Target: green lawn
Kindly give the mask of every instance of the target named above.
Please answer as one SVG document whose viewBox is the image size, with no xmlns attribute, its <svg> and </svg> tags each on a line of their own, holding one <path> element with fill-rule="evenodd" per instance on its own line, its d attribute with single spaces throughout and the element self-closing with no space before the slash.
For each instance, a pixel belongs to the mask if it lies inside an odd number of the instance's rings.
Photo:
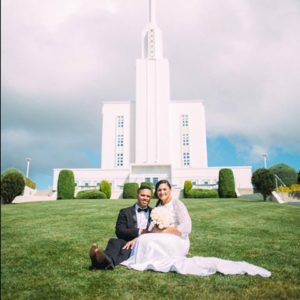
<svg viewBox="0 0 300 300">
<path fill-rule="evenodd" d="M 93 241 L 104 247 L 108 239 L 114 236 L 114 226 L 119 209 L 133 204 L 135 200 L 77 200 L 1 205 L 1 220 L 2 243 L 1 250 L 1 299 L 148 299 L 300 299 L 300 208 L 268 202 L 230 199 L 226 200 L 212 199 L 196 200 L 185 200 L 193 221 L 190 255 L 213 256 L 234 260 L 243 260 L 266 268 L 272 272 L 272 278 L 253 277 L 244 275 L 226 276 L 218 274 L 206 277 L 186 276 L 173 273 L 164 274 L 150 271 L 142 272 L 127 269 L 120 265 L 113 271 L 89 271 L 88 250 Z"/>
</svg>

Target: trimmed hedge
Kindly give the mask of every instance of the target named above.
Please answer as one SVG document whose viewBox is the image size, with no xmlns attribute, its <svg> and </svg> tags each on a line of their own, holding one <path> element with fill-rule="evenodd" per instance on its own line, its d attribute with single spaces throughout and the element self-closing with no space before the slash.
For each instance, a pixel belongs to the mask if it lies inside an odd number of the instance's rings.
<svg viewBox="0 0 300 300">
<path fill-rule="evenodd" d="M 192 189 L 188 191 L 184 197 L 187 198 L 218 198 L 218 192 L 215 190 L 209 189 L 211 190 L 205 189 Z"/>
<path fill-rule="evenodd" d="M 225 169 L 220 169 L 219 174 L 218 191 L 220 199 L 221 198 L 236 198 L 235 185 L 234 177 L 233 172 L 231 169 L 229 169 L 223 168 Z"/>
<path fill-rule="evenodd" d="M 184 185 L 184 191 L 183 189 L 184 198 L 188 198 L 187 196 L 189 191 L 192 190 L 192 181 L 190 180 L 185 180 Z"/>
<path fill-rule="evenodd" d="M 25 185 L 28 187 L 32 189 L 36 189 L 36 183 L 31 180 L 30 178 L 26 177 L 25 178 Z"/>
<path fill-rule="evenodd" d="M 107 199 L 107 198 L 106 194 L 96 189 L 92 189 L 94 190 L 87 190 L 79 191 L 76 196 L 76 199 Z"/>
<path fill-rule="evenodd" d="M 57 199 L 74 199 L 75 185 L 75 183 L 73 171 L 69 170 L 61 170 L 59 174 L 57 186 Z"/>
<path fill-rule="evenodd" d="M 9 172 L 5 172 L 1 177 L 1 202 L 5 204 L 10 204 L 17 196 L 21 195 L 24 191 L 25 186 L 25 182 L 23 174 L 18 170 L 10 170 Z"/>
<path fill-rule="evenodd" d="M 107 199 L 110 199 L 111 197 L 111 186 L 109 182 L 110 181 L 104 180 L 100 183 L 100 192 L 101 192 L 105 194 Z"/>
<path fill-rule="evenodd" d="M 137 197 L 137 191 L 139 186 L 138 183 L 125 183 L 123 189 L 123 199 L 136 199 Z"/>
</svg>

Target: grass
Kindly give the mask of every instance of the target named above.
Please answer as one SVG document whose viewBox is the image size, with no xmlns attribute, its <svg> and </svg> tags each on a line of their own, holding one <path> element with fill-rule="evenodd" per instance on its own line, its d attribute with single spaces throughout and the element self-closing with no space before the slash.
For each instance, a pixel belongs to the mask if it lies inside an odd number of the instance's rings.
<svg viewBox="0 0 300 300">
<path fill-rule="evenodd" d="M 164 274 L 150 271 L 142 272 L 127 269 L 122 266 L 116 267 L 114 271 L 89 271 L 88 249 L 92 243 L 96 242 L 104 247 L 108 239 L 114 236 L 115 222 L 119 209 L 133 204 L 134 200 L 76 200 L 2 205 L 1 218 L 2 243 L 1 250 L 1 299 L 146 299 L 300 299 L 300 293 L 300 246 L 300 207 L 287 206 L 269 202 L 231 199 L 224 200 L 216 199 L 191 200 L 185 201 L 193 221 L 193 229 L 190 237 L 191 243 L 190 255 L 213 256 L 234 260 L 243 260 L 266 268 L 272 272 L 272 278 L 262 278 L 258 276 L 225 276 L 218 274 L 207 277 L 185 276 L 173 273 Z"/>
</svg>

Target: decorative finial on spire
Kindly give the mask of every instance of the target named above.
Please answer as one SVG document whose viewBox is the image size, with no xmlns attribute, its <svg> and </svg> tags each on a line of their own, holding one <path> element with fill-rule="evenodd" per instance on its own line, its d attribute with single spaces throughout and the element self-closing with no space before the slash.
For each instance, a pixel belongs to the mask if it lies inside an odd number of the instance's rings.
<svg viewBox="0 0 300 300">
<path fill-rule="evenodd" d="M 149 0 L 149 23 L 151 24 L 155 24 L 155 7 L 156 1 L 154 0 Z"/>
</svg>

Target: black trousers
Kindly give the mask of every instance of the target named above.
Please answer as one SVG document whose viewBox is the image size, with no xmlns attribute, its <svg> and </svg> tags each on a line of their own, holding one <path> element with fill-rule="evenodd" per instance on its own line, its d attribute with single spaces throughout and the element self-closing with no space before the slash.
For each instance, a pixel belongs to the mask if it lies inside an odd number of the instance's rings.
<svg viewBox="0 0 300 300">
<path fill-rule="evenodd" d="M 122 249 L 125 244 L 127 243 L 125 240 L 121 239 L 114 238 L 109 240 L 106 248 L 104 251 L 105 254 L 109 257 L 113 264 L 113 267 L 128 259 L 130 255 L 131 249 L 127 250 Z"/>
</svg>

